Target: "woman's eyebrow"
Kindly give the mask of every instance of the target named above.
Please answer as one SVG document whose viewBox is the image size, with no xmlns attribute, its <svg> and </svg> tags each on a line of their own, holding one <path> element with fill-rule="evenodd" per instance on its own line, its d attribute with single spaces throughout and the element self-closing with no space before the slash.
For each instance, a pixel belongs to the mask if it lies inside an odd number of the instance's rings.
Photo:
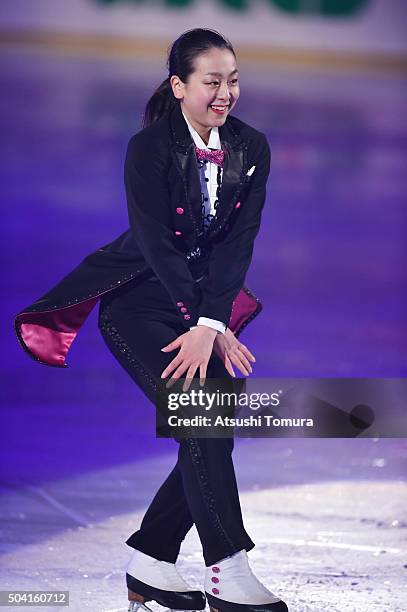
<svg viewBox="0 0 407 612">
<path fill-rule="evenodd" d="M 209 72 L 204 74 L 206 75 L 204 76 L 209 75 L 222 76 L 222 73 L 218 72 Z M 238 72 L 238 69 L 236 69 L 232 71 L 229 76 L 230 76 Z"/>
</svg>

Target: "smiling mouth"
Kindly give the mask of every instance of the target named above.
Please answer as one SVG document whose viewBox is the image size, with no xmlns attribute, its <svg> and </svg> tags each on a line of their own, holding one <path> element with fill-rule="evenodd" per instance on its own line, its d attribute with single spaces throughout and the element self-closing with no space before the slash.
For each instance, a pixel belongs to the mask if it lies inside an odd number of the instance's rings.
<svg viewBox="0 0 407 612">
<path fill-rule="evenodd" d="M 222 112 L 226 111 L 229 107 L 230 109 L 230 104 L 226 105 L 209 105 L 210 108 L 215 111 Z"/>
</svg>

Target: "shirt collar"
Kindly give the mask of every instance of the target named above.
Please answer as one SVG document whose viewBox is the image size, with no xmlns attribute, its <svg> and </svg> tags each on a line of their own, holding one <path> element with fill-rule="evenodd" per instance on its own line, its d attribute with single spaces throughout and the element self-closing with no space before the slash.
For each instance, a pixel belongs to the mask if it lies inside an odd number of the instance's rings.
<svg viewBox="0 0 407 612">
<path fill-rule="evenodd" d="M 188 120 L 185 114 L 181 111 L 183 115 L 195 144 L 198 148 L 205 149 L 221 149 L 221 145 L 219 133 L 217 126 L 212 127 L 209 138 L 208 145 L 205 144 L 201 137 L 198 133 L 193 127 Z"/>
</svg>

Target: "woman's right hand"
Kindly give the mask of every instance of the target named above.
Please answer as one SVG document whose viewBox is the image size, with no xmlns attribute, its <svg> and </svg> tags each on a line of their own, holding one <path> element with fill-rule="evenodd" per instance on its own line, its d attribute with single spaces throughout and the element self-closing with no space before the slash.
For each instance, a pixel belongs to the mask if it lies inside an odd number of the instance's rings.
<svg viewBox="0 0 407 612">
<path fill-rule="evenodd" d="M 246 377 L 253 371 L 249 361 L 256 362 L 255 358 L 248 348 L 237 339 L 231 330 L 227 328 L 225 334 L 217 334 L 213 347 L 215 351 L 221 359 L 229 373 L 234 377 L 236 376 L 232 365 L 233 363 Z"/>
</svg>

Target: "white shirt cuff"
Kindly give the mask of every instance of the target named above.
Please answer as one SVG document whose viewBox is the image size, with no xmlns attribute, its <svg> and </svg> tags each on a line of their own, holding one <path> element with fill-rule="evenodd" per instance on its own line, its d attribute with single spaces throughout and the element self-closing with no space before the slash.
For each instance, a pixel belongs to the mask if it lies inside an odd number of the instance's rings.
<svg viewBox="0 0 407 612">
<path fill-rule="evenodd" d="M 216 330 L 220 333 L 224 334 L 226 330 L 226 326 L 223 322 L 209 318 L 205 317 L 199 317 L 197 324 L 198 326 L 200 325 L 204 325 Z M 192 329 L 197 326 L 194 326 L 189 329 Z"/>
</svg>

